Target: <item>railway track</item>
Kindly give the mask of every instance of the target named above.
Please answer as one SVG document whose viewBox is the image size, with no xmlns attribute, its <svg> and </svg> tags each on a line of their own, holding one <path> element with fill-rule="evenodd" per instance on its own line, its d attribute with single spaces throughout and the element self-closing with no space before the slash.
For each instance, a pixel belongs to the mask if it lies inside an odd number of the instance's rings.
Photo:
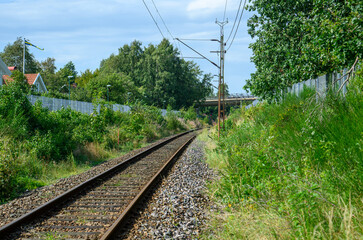
<svg viewBox="0 0 363 240">
<path fill-rule="evenodd" d="M 119 233 L 133 209 L 137 206 L 154 185 L 159 178 L 182 152 L 193 139 L 197 133 L 191 131 L 190 132 L 182 133 L 128 159 L 114 167 L 73 188 L 43 205 L 35 209 L 0 228 L 0 239 L 111 239 Z"/>
</svg>

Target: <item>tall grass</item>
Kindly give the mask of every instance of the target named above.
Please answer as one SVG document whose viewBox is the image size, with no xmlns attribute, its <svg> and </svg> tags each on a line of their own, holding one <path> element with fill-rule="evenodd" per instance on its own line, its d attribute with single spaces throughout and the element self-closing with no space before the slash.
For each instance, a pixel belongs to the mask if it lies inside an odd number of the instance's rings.
<svg viewBox="0 0 363 240">
<path fill-rule="evenodd" d="M 151 141 L 170 135 L 188 128 L 178 117 L 176 113 L 169 111 L 165 118 L 161 115 L 161 111 L 154 107 L 144 106 L 139 104 L 133 105 L 131 113 L 114 112 L 108 108 L 106 104 L 102 104 L 100 115 L 95 112 L 91 115 L 83 114 L 66 108 L 56 112 L 51 112 L 43 108 L 39 102 L 33 107 L 27 99 L 22 81 L 15 81 L 14 83 L 0 88 L 0 203 L 5 202 L 17 196 L 23 191 L 33 189 L 53 182 L 57 179 L 81 172 L 109 158 L 142 146 Z"/>
<path fill-rule="evenodd" d="M 225 164 L 220 164 L 222 178 L 212 186 L 211 191 L 216 200 L 225 206 L 224 225 L 236 226 L 241 238 L 253 239 L 257 236 L 262 239 L 280 238 L 287 239 L 295 238 L 306 239 L 358 239 L 363 237 L 363 194 L 363 97 L 361 88 L 363 80 L 361 71 L 350 85 L 348 94 L 344 97 L 333 92 L 328 92 L 325 98 L 316 101 L 315 93 L 307 88 L 300 96 L 288 95 L 283 102 L 276 104 L 263 104 L 249 110 L 240 110 L 233 113 L 226 123 L 227 128 L 216 148 L 210 151 L 209 163 L 215 165 L 217 156 L 223 156 Z M 237 239 L 235 231 L 225 227 L 223 232 L 212 231 L 217 238 Z M 241 223 L 243 218 L 254 219 L 245 226 Z"/>
</svg>

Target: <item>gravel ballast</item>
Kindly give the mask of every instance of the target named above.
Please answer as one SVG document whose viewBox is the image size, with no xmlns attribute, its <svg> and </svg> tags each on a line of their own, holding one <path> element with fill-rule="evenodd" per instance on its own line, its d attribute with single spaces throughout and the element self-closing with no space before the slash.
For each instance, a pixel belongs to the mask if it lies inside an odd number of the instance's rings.
<svg viewBox="0 0 363 240">
<path fill-rule="evenodd" d="M 153 195 L 146 208 L 141 212 L 132 229 L 124 239 L 197 239 L 208 217 L 207 213 L 210 208 L 214 208 L 206 195 L 207 187 L 206 182 L 215 178 L 215 173 L 210 169 L 204 161 L 204 143 L 196 139 L 177 162 L 167 177 L 162 182 L 160 186 Z"/>
<path fill-rule="evenodd" d="M 169 173 L 167 177 L 164 178 L 144 209 L 139 212 L 139 217 L 134 223 L 133 227 L 127 234 L 122 236 L 123 239 L 198 239 L 203 228 L 208 219 L 208 213 L 211 209 L 215 208 L 208 198 L 206 193 L 207 189 L 206 183 L 215 179 L 216 175 L 207 165 L 204 161 L 204 143 L 198 140 L 194 140 L 182 156 L 175 164 Z M 55 184 L 30 191 L 23 196 L 0 206 L 0 227 L 6 224 L 68 190 L 88 179 L 119 163 L 149 147 L 158 143 L 163 140 L 160 140 L 148 146 L 135 150 L 121 157 L 110 160 L 81 174 L 60 180 Z"/>
</svg>

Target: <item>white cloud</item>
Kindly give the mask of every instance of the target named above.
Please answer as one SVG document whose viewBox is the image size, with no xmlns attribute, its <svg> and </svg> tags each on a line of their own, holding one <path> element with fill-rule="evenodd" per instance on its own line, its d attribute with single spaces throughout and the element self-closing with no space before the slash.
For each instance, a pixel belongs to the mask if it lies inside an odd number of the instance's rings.
<svg viewBox="0 0 363 240">
<path fill-rule="evenodd" d="M 194 0 L 187 5 L 187 9 L 186 9 L 190 17 L 194 18 L 200 16 L 205 16 L 219 11 L 224 8 L 225 2 L 225 0 Z"/>
<path fill-rule="evenodd" d="M 225 0 L 195 0 L 188 4 L 187 9 L 189 11 L 213 11 L 218 10 L 225 5 Z"/>
</svg>

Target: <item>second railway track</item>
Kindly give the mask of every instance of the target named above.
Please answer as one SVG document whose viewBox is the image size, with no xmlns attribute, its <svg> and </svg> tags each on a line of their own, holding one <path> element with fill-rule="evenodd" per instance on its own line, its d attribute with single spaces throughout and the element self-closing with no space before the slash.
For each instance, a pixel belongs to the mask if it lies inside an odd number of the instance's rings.
<svg viewBox="0 0 363 240">
<path fill-rule="evenodd" d="M 1 239 L 107 239 L 111 239 L 117 232 L 130 211 L 143 195 L 154 183 L 159 174 L 163 172 L 165 167 L 175 159 L 195 136 L 196 132 L 189 132 L 175 136 L 152 148 L 140 153 L 103 173 L 83 183 L 23 216 L 0 228 L 0 235 Z"/>
</svg>

